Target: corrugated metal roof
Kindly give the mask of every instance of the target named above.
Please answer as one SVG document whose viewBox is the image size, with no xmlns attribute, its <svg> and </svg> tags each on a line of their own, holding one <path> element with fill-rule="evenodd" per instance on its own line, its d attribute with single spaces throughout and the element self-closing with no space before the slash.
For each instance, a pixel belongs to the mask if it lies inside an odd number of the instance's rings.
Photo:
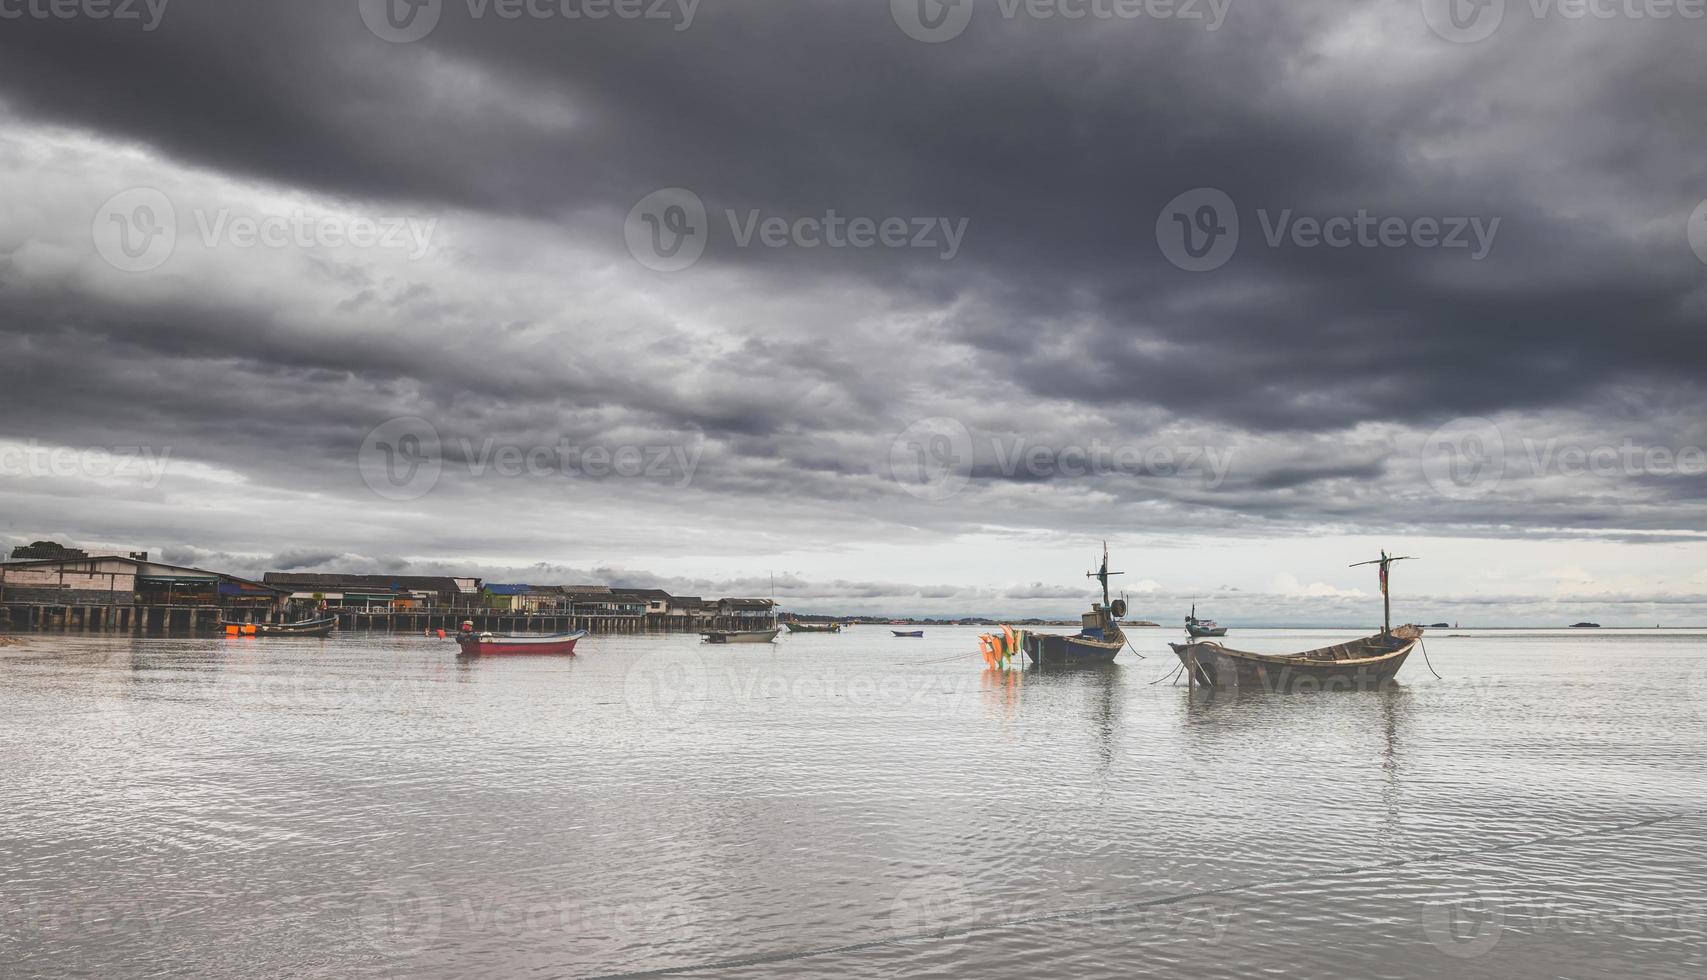
<svg viewBox="0 0 1707 980">
<path fill-rule="evenodd" d="M 489 594 L 498 595 L 525 595 L 530 594 L 532 590 L 528 584 L 489 584 L 484 587 Z"/>
</svg>

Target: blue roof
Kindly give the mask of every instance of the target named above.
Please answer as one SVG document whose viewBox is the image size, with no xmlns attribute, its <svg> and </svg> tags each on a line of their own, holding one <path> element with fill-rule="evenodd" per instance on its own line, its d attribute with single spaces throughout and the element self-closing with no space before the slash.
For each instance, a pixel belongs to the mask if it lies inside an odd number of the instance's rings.
<svg viewBox="0 0 1707 980">
<path fill-rule="evenodd" d="M 526 584 L 486 584 L 485 589 L 489 594 L 498 595 L 525 595 L 531 593 L 531 587 Z"/>
</svg>

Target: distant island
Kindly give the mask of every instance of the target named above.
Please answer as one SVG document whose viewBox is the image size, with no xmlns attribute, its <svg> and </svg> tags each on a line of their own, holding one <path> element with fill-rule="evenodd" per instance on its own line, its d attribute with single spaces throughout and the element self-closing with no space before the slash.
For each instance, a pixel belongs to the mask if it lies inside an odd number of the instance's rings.
<svg viewBox="0 0 1707 980">
<path fill-rule="evenodd" d="M 1570 628 L 1601 628 L 1600 624 L 1592 622 L 1585 622 L 1573 623 Z"/>
</svg>

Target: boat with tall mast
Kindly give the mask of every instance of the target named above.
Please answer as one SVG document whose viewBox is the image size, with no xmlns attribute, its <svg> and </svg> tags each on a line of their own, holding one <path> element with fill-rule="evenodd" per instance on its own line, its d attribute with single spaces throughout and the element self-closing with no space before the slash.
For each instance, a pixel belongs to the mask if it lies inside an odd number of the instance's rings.
<svg viewBox="0 0 1707 980">
<path fill-rule="evenodd" d="M 1035 666 L 1062 666 L 1110 663 L 1127 643 L 1118 621 L 1125 614 L 1127 606 L 1124 598 L 1110 599 L 1108 579 L 1124 573 L 1109 571 L 1107 546 L 1104 542 L 1101 564 L 1097 570 L 1087 573 L 1087 577 L 1097 579 L 1101 584 L 1102 602 L 1093 602 L 1091 611 L 1081 616 L 1081 632 L 1075 635 L 1025 632 L 1020 646 Z"/>
<path fill-rule="evenodd" d="M 1391 681 L 1423 636 L 1423 628 L 1409 624 L 1395 629 L 1390 625 L 1389 565 L 1394 561 L 1411 560 L 1409 556 L 1390 556 L 1383 550 L 1379 559 L 1351 565 L 1379 564 L 1384 607 L 1383 629 L 1380 633 L 1335 645 L 1289 654 L 1262 654 L 1228 648 L 1213 640 L 1196 639 L 1184 644 L 1170 644 L 1186 672 L 1189 686 L 1256 688 L 1266 690 L 1373 690 Z"/>
</svg>

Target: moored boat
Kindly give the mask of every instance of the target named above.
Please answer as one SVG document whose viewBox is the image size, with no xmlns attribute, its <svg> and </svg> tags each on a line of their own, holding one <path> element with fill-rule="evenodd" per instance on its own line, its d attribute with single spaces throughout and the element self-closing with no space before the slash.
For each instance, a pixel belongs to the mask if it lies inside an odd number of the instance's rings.
<svg viewBox="0 0 1707 980">
<path fill-rule="evenodd" d="M 1024 632 L 1020 639 L 1020 647 L 1034 664 L 1040 666 L 1069 666 L 1111 663 L 1127 642 L 1117 620 L 1127 612 L 1125 599 L 1109 599 L 1108 577 L 1124 573 L 1109 571 L 1106 544 L 1098 571 L 1087 573 L 1087 577 L 1098 579 L 1102 587 L 1102 603 L 1093 602 L 1091 611 L 1082 615 L 1080 633 L 1071 635 Z"/>
<path fill-rule="evenodd" d="M 1195 604 L 1193 604 L 1191 612 L 1185 619 L 1185 627 L 1189 636 L 1194 638 L 1217 637 L 1222 637 L 1226 635 L 1228 629 L 1220 626 L 1212 620 L 1199 620 L 1195 614 Z"/>
<path fill-rule="evenodd" d="M 834 622 L 824 624 L 804 623 L 789 621 L 784 624 L 791 633 L 839 633 L 842 628 L 842 623 Z"/>
<path fill-rule="evenodd" d="M 1212 640 L 1198 640 L 1182 644 L 1170 644 L 1185 669 L 1191 683 L 1214 687 L 1254 688 L 1275 691 L 1340 690 L 1371 690 L 1390 682 L 1422 637 L 1422 627 L 1405 626 L 1343 643 L 1292 654 L 1263 654 L 1232 649 Z"/>
<path fill-rule="evenodd" d="M 900 630 L 891 630 L 892 634 L 896 637 L 907 638 L 922 638 L 924 634 L 923 630 L 904 631 Z"/>
<path fill-rule="evenodd" d="M 282 637 L 286 636 L 303 637 L 326 637 L 336 628 L 335 616 L 290 623 L 241 623 L 222 621 L 221 625 L 227 636 Z"/>
<path fill-rule="evenodd" d="M 742 630 L 701 630 L 702 641 L 715 644 L 738 643 L 769 643 L 774 641 L 780 630 L 774 627 L 766 629 Z"/>
<path fill-rule="evenodd" d="M 1340 690 L 1375 690 L 1392 680 L 1423 636 L 1423 628 L 1413 625 L 1391 628 L 1390 566 L 1393 561 L 1412 560 L 1409 556 L 1391 556 L 1383 550 L 1379 559 L 1350 566 L 1379 564 L 1379 581 L 1383 599 L 1383 629 L 1380 633 L 1339 644 L 1290 654 L 1263 654 L 1232 649 L 1212 640 L 1197 639 L 1185 644 L 1170 644 L 1187 675 L 1190 686 L 1257 688 L 1273 691 Z"/>
<path fill-rule="evenodd" d="M 462 656 L 523 655 L 572 655 L 577 642 L 588 634 L 586 630 L 555 634 L 506 634 L 459 632 L 456 637 Z"/>
</svg>

